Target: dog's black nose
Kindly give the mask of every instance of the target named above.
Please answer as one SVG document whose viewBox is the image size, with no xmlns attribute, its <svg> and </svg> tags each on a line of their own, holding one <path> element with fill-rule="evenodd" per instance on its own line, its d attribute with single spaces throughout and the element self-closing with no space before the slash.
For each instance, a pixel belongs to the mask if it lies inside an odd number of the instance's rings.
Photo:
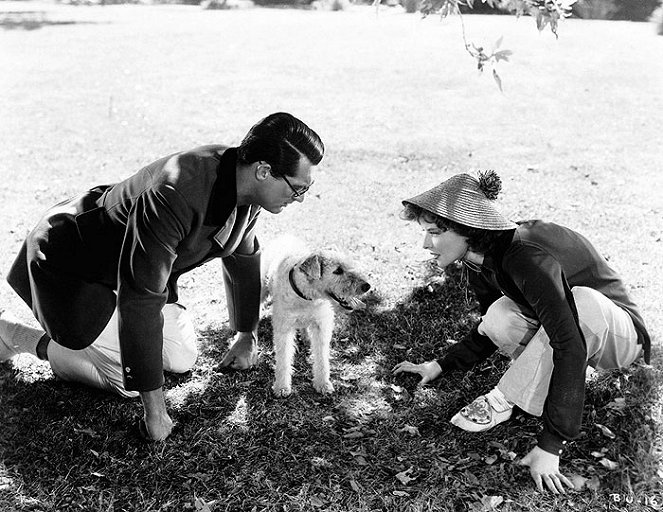
<svg viewBox="0 0 663 512">
<path fill-rule="evenodd" d="M 371 287 L 371 285 L 370 284 L 365 282 L 365 283 L 362 284 L 360 288 L 361 292 L 364 293 L 368 291 Z"/>
</svg>

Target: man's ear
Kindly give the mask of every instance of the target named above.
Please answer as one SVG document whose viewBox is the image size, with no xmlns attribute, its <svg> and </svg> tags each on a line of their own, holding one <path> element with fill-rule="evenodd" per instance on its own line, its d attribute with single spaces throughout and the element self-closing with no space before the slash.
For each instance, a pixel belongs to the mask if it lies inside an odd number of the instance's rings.
<svg viewBox="0 0 663 512">
<path fill-rule="evenodd" d="M 270 176 L 271 172 L 271 165 L 265 162 L 256 162 L 255 167 L 255 174 L 256 178 L 260 181 L 264 181 Z"/>
<path fill-rule="evenodd" d="M 299 266 L 300 270 L 311 280 L 319 280 L 322 276 L 322 268 L 321 255 L 313 254 L 306 258 Z"/>
</svg>

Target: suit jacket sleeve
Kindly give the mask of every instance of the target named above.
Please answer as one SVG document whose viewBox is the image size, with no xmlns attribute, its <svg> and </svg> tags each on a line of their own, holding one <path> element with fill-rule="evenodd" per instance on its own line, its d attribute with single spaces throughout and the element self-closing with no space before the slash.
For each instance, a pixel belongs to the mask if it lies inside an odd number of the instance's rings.
<svg viewBox="0 0 663 512">
<path fill-rule="evenodd" d="M 176 256 L 176 248 L 185 235 L 193 212 L 182 196 L 171 185 L 162 184 L 144 191 L 136 200 L 129 214 L 120 257 L 118 276 L 118 303 L 119 333 L 125 388 L 129 390 L 146 391 L 157 389 L 163 385 L 163 362 L 162 357 L 163 335 L 163 322 L 162 309 L 167 299 L 167 284 Z"/>
<path fill-rule="evenodd" d="M 223 259 L 225 285 L 230 327 L 236 331 L 246 332 L 255 331 L 258 327 L 261 290 L 260 263 L 260 246 L 255 233 L 259 210 L 252 215 L 242 240 L 233 254 Z"/>
</svg>

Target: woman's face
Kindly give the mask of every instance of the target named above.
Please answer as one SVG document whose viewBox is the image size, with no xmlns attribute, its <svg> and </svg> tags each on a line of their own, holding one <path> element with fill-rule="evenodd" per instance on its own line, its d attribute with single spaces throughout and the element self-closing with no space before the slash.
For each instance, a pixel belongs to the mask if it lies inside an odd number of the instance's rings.
<svg viewBox="0 0 663 512">
<path fill-rule="evenodd" d="M 468 250 L 467 238 L 460 235 L 453 231 L 438 227 L 435 223 L 429 222 L 420 217 L 418 221 L 425 233 L 423 247 L 431 253 L 435 259 L 440 268 L 444 268 L 455 261 L 459 260 L 465 256 Z"/>
</svg>

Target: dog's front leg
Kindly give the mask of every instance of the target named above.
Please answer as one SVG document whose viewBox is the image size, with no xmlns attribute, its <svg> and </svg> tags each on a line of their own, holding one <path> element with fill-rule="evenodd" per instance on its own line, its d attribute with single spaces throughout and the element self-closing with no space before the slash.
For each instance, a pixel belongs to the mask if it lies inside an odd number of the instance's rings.
<svg viewBox="0 0 663 512">
<path fill-rule="evenodd" d="M 314 323 L 308 326 L 307 332 L 310 342 L 310 351 L 313 364 L 313 386 L 316 391 L 323 394 L 328 394 L 334 392 L 334 387 L 330 379 L 330 347 L 333 328 L 333 321 Z"/>
<path fill-rule="evenodd" d="M 292 370 L 296 346 L 295 340 L 296 330 L 294 324 L 288 323 L 281 323 L 282 319 L 277 315 L 273 315 L 273 340 L 275 355 L 275 379 L 272 388 L 274 394 L 278 397 L 286 397 L 290 395 L 292 391 Z M 279 321 L 274 322 L 275 318 L 279 318 Z"/>
</svg>

